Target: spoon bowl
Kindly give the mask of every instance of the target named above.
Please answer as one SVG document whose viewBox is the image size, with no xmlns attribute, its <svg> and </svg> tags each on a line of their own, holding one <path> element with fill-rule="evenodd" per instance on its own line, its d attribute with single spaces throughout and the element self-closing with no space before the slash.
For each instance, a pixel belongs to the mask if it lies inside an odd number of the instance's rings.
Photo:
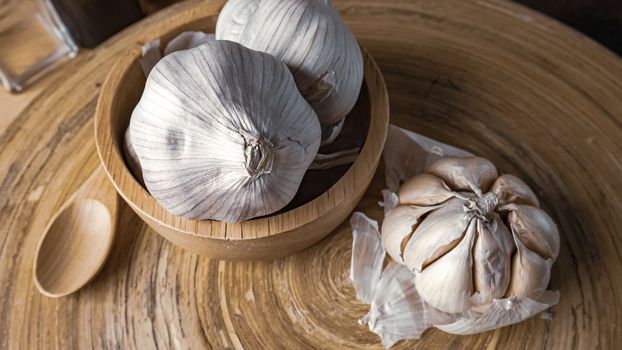
<svg viewBox="0 0 622 350">
<path fill-rule="evenodd" d="M 115 234 L 118 199 L 115 191 L 109 182 L 103 170 L 100 166 L 80 188 L 62 207 L 48 225 L 38 245 L 34 263 L 34 278 L 36 286 L 41 293 L 49 297 L 61 297 L 73 293 L 93 279 L 103 266 L 111 249 Z"/>
</svg>

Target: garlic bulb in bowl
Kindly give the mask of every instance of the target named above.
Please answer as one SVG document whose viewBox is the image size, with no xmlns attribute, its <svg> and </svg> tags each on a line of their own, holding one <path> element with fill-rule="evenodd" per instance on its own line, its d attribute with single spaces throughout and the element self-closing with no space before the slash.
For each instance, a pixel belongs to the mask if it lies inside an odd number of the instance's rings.
<svg viewBox="0 0 622 350">
<path fill-rule="evenodd" d="M 147 189 L 166 210 L 178 216 L 191 219 L 212 219 L 230 222 L 237 222 L 272 213 L 284 207 L 294 196 L 303 176 L 316 154 L 320 144 L 320 125 L 313 110 L 296 89 L 295 83 L 287 67 L 273 56 L 246 48 L 236 43 L 227 41 L 210 41 L 197 47 L 172 53 L 157 63 L 148 77 L 143 94 L 131 117 L 130 132 L 131 143 L 139 159 Z"/>
<path fill-rule="evenodd" d="M 499 176 L 493 163 L 479 157 L 457 158 L 446 157 L 432 164 L 426 171 L 405 182 L 398 191 L 399 204 L 387 213 L 382 226 L 382 240 L 386 250 L 394 260 L 408 267 L 413 273 L 417 291 L 423 300 L 437 310 L 448 313 L 462 313 L 469 310 L 483 312 L 491 307 L 493 300 L 505 297 L 523 299 L 534 297 L 545 290 L 549 282 L 551 267 L 558 254 L 560 242 L 559 233 L 555 224 L 548 214 L 540 209 L 536 196 L 526 184 L 516 177 L 508 174 Z"/>
<path fill-rule="evenodd" d="M 229 0 L 220 13 L 216 27 L 216 39 L 234 41 L 253 49 L 269 53 L 280 59 L 290 68 L 299 90 L 315 110 L 323 126 L 334 126 L 338 134 L 341 122 L 357 101 L 363 78 L 363 61 L 361 51 L 355 38 L 328 0 Z"/>
</svg>

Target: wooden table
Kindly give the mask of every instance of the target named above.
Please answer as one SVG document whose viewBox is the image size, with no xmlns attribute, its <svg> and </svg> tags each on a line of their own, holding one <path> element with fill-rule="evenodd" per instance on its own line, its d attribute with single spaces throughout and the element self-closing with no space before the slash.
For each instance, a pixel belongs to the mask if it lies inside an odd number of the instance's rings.
<svg viewBox="0 0 622 350">
<path fill-rule="evenodd" d="M 561 303 L 552 308 L 552 320 L 536 317 L 517 325 L 473 336 L 451 336 L 436 330 L 427 331 L 421 340 L 398 343 L 396 349 L 427 348 L 613 348 L 622 342 L 622 243 L 622 175 L 622 61 L 608 51 L 570 29 L 518 5 L 498 0 L 461 1 L 401 0 L 380 2 L 373 0 L 335 0 L 335 4 L 350 27 L 379 63 L 388 85 L 393 122 L 492 159 L 502 171 L 516 173 L 536 189 L 544 205 L 559 224 L 562 240 L 560 256 L 553 269 L 551 288 L 561 290 Z M 106 348 L 201 348 L 294 349 L 317 348 L 352 349 L 382 348 L 377 337 L 356 322 L 368 308 L 356 301 L 348 277 L 351 235 L 347 222 L 317 245 L 296 255 L 275 261 L 233 263 L 209 260 L 178 249 L 149 230 L 127 207 L 121 208 L 120 234 L 108 263 L 96 280 L 77 294 L 57 301 L 39 295 L 32 280 L 33 253 L 40 234 L 52 214 L 97 165 L 91 118 L 102 81 L 116 58 L 131 43 L 148 41 L 151 29 L 198 6 L 222 6 L 222 1 L 197 0 L 181 4 L 150 17 L 64 67 L 49 85 L 0 137 L 0 348 L 54 348 L 65 349 Z M 380 171 L 358 208 L 378 220 L 382 214 L 376 203 L 384 185 Z"/>
<path fill-rule="evenodd" d="M 0 108 L 3 110 L 0 113 L 0 134 L 4 132 L 9 125 L 15 120 L 34 98 L 40 94 L 47 86 L 49 81 L 53 81 L 53 77 L 46 77 L 33 86 L 31 86 L 23 92 L 19 94 L 13 94 L 4 89 L 0 89 Z"/>
</svg>

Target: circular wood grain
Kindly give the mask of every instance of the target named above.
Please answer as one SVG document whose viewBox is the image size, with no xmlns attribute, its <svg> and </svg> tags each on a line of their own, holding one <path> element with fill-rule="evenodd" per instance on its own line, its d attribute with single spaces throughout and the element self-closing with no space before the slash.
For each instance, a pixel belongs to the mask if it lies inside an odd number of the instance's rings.
<svg viewBox="0 0 622 350">
<path fill-rule="evenodd" d="M 553 268 L 551 288 L 561 290 L 560 304 L 551 309 L 551 320 L 537 316 L 520 324 L 474 336 L 453 336 L 431 329 L 418 341 L 400 342 L 394 349 L 431 348 L 615 348 L 622 340 L 622 245 L 619 238 L 622 231 L 622 61 L 584 36 L 520 6 L 500 1 L 427 0 L 380 2 L 372 0 L 335 0 L 335 4 L 359 40 L 369 49 L 383 71 L 389 90 L 393 122 L 492 159 L 501 171 L 516 173 L 537 190 L 544 207 L 560 225 L 561 253 Z M 181 9 L 194 6 L 204 0 L 175 6 L 134 26 L 66 66 L 56 83 L 38 98 L 0 138 L 0 348 L 50 348 L 75 349 L 114 347 L 129 349 L 158 348 L 335 349 L 381 349 L 379 339 L 356 322 L 368 308 L 355 300 L 348 276 L 351 235 L 347 222 L 315 246 L 288 258 L 259 262 L 219 262 L 200 257 L 177 248 L 150 230 L 126 207 L 121 207 L 121 228 L 106 268 L 90 285 L 70 297 L 54 300 L 39 295 L 31 278 L 34 249 L 46 222 L 97 165 L 91 119 L 100 86 L 115 57 Z M 358 208 L 380 219 L 379 192 L 384 186 L 380 169 Z"/>
</svg>

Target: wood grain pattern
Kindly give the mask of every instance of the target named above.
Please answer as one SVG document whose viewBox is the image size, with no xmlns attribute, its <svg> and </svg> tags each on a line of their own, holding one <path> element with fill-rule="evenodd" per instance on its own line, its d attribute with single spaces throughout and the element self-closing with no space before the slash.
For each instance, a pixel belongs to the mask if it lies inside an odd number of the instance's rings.
<svg viewBox="0 0 622 350">
<path fill-rule="evenodd" d="M 210 220 L 187 220 L 169 213 L 137 182 L 130 172 L 123 158 L 123 142 L 130 116 L 142 93 L 145 80 L 138 61 L 141 51 L 140 46 L 128 50 L 115 65 L 104 83 L 95 115 L 95 134 L 98 151 L 104 167 L 121 195 L 147 224 L 170 241 L 192 252 L 213 258 L 234 260 L 282 257 L 312 245 L 327 235 L 346 219 L 365 192 L 377 167 L 387 133 L 388 119 L 388 99 L 384 82 L 377 66 L 367 51 L 363 49 L 365 87 L 356 105 L 367 107 L 352 109 L 356 114 L 347 118 L 369 120 L 370 125 L 365 142 L 357 159 L 343 176 L 327 191 L 311 201 L 293 209 L 264 217 L 237 223 L 227 223 Z M 152 34 L 168 38 L 174 37 L 184 29 L 214 31 L 213 23 L 217 14 L 212 7 L 204 6 L 176 16 L 177 21 L 161 27 L 160 32 Z"/>
<path fill-rule="evenodd" d="M 451 336 L 436 330 L 426 332 L 420 341 L 400 342 L 394 349 L 431 348 L 533 348 L 578 349 L 615 348 L 622 340 L 622 246 L 618 238 L 622 228 L 622 143 L 622 63 L 619 58 L 574 31 L 518 5 L 496 0 L 463 1 L 403 0 L 381 2 L 369 0 L 335 0 L 335 4 L 359 40 L 369 49 L 381 68 L 389 90 L 393 122 L 492 159 L 502 172 L 511 172 L 526 180 L 539 196 L 546 211 L 559 223 L 561 239 L 560 255 L 553 268 L 551 288 L 561 290 L 560 304 L 551 309 L 552 320 L 536 317 L 517 325 L 473 336 Z M 65 300 L 49 300 L 38 293 L 32 281 L 32 260 L 38 236 L 51 216 L 98 164 L 92 133 L 92 118 L 99 86 L 116 57 L 181 10 L 207 3 L 203 0 L 185 3 L 160 12 L 67 66 L 58 82 L 43 93 L 0 138 L 0 303 L 0 348 L 162 348 L 331 349 L 382 349 L 378 338 L 355 322 L 366 313 L 366 307 L 356 301 L 348 277 L 351 236 L 347 222 L 315 246 L 287 258 L 261 262 L 222 262 L 203 258 L 175 247 L 155 234 L 125 206 L 121 208 L 119 235 L 106 267 L 90 285 Z M 379 192 L 384 186 L 381 169 L 357 208 L 380 219 Z"/>
<path fill-rule="evenodd" d="M 103 266 L 110 251 L 115 237 L 119 198 L 102 167 L 98 167 L 95 171 L 68 200 L 51 220 L 36 249 L 33 270 L 33 274 L 36 286 L 42 294 L 51 297 L 62 297 L 74 292 L 93 279 Z"/>
<path fill-rule="evenodd" d="M 58 80 L 63 73 L 63 69 L 59 70 L 54 70 L 32 82 L 32 85 L 27 86 L 25 90 L 17 93 L 12 93 L 0 87 L 0 134 L 2 134 L 9 126 L 43 90 L 54 84 L 55 80 Z M 22 55 L 29 55 L 33 53 L 30 51 L 23 51 Z M 78 53 L 78 55 L 86 54 L 87 50 L 83 50 Z M 34 49 L 40 49 L 37 45 L 31 48 Z M 69 61 L 65 64 L 73 64 Z"/>
</svg>

